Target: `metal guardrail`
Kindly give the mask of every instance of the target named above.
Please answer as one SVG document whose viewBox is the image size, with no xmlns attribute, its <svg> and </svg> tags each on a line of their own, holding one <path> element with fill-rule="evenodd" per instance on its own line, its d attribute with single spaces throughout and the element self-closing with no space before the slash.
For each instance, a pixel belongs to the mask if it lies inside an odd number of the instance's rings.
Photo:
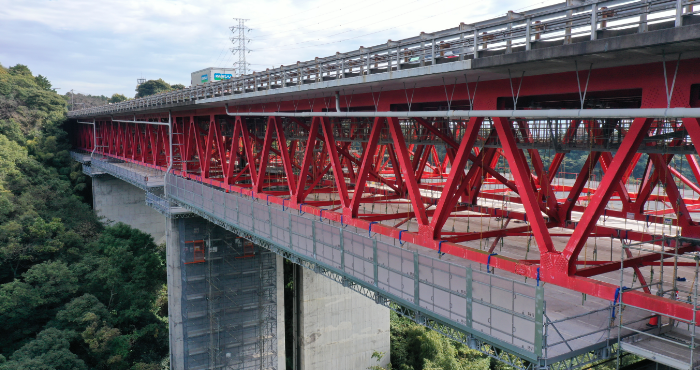
<svg viewBox="0 0 700 370">
<path fill-rule="evenodd" d="M 424 32 L 418 36 L 375 46 L 308 61 L 221 81 L 108 105 L 69 112 L 68 117 L 75 117 L 99 114 L 111 114 L 178 103 L 193 102 L 199 99 L 272 90 L 280 88 L 387 72 L 478 58 L 495 52 L 512 53 L 515 48 L 530 50 L 536 43 L 553 42 L 572 43 L 575 38 L 598 39 L 598 32 L 636 28 L 639 33 L 649 31 L 649 25 L 672 21 L 675 27 L 683 26 L 683 16 L 700 13 L 700 7 L 693 8 L 694 0 L 640 0 L 634 1 L 616 0 L 596 2 L 571 0 L 564 3 L 520 13 L 509 12 L 506 16 L 469 25 L 462 24 L 458 27 L 429 34 Z"/>
<path fill-rule="evenodd" d="M 91 165 L 85 164 L 82 165 L 82 173 L 88 176 L 93 177 L 104 175 L 107 173 L 100 171 L 99 169 L 93 168 Z"/>
<path fill-rule="evenodd" d="M 149 206 L 157 211 L 161 214 L 167 217 L 172 218 L 185 218 L 195 216 L 192 213 L 168 200 L 164 196 L 160 196 L 150 192 L 146 192 L 145 204 Z"/>
<path fill-rule="evenodd" d="M 154 187 L 163 187 L 163 176 L 162 171 L 153 170 L 146 167 L 138 166 L 143 171 L 148 171 L 153 173 L 145 175 L 136 171 L 116 165 L 115 163 L 111 162 L 105 157 L 93 157 L 91 161 L 91 166 L 93 167 L 125 181 L 144 190 Z M 133 166 L 135 165 L 124 162 L 118 162 L 121 164 L 128 166 Z"/>
<path fill-rule="evenodd" d="M 70 151 L 71 160 L 72 159 L 80 163 L 85 164 L 90 162 L 90 156 L 91 155 L 76 151 Z"/>
</svg>

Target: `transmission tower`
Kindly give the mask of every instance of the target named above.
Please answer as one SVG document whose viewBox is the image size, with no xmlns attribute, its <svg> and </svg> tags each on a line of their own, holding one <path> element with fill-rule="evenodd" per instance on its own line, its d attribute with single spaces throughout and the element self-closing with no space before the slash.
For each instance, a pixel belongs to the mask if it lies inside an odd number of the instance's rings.
<svg viewBox="0 0 700 370">
<path fill-rule="evenodd" d="M 246 61 L 246 54 L 251 51 L 246 48 L 247 44 L 250 40 L 246 38 L 246 31 L 251 31 L 245 27 L 245 22 L 250 19 L 232 18 L 239 23 L 229 28 L 233 34 L 230 39 L 233 45 L 233 46 L 230 50 L 234 55 L 238 53 L 239 60 L 233 65 L 239 76 L 244 75 L 248 73 L 248 65 Z"/>
</svg>

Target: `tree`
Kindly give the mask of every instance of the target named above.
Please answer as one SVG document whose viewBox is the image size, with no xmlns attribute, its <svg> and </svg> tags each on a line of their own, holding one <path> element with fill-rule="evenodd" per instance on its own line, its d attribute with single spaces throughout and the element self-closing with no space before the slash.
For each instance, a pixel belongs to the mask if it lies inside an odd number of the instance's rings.
<svg viewBox="0 0 700 370">
<path fill-rule="evenodd" d="M 428 329 L 392 312 L 391 317 L 391 363 L 386 369 L 407 370 L 488 370 L 490 366 L 490 359 L 477 351 L 471 349 L 460 343 L 451 340 L 434 331 Z"/>
<path fill-rule="evenodd" d="M 172 90 L 180 90 L 185 88 L 186 87 L 182 84 L 175 84 L 171 86 Z"/>
<path fill-rule="evenodd" d="M 32 74 L 29 68 L 25 65 L 21 64 L 18 64 L 8 69 L 10 73 L 10 74 L 14 75 L 27 76 L 32 76 Z"/>
<path fill-rule="evenodd" d="M 59 329 L 64 330 L 73 330 L 79 332 L 84 331 L 90 323 L 91 319 L 102 321 L 110 319 L 110 314 L 106 307 L 94 296 L 87 293 L 79 297 L 74 298 L 68 303 L 56 314 L 55 318 L 50 325 L 55 326 Z"/>
<path fill-rule="evenodd" d="M 139 98 L 156 94 L 169 91 L 171 90 L 171 86 L 168 83 L 161 79 L 156 80 L 149 80 L 141 84 L 137 88 L 137 93 L 136 97 Z"/>
<path fill-rule="evenodd" d="M 0 370 L 34 370 L 38 369 L 55 370 L 80 370 L 87 369 L 84 362 L 76 355 L 70 351 L 70 343 L 68 334 L 55 328 L 49 328 L 39 333 L 36 338 L 28 343 L 18 350 L 10 357 L 10 361 L 0 364 Z"/>
<path fill-rule="evenodd" d="M 35 80 L 38 86 L 43 89 L 48 91 L 52 91 L 52 85 L 49 80 L 45 77 L 41 75 L 36 75 Z"/>
<path fill-rule="evenodd" d="M 128 100 L 129 99 L 125 96 L 121 94 L 116 93 L 111 96 L 111 98 L 107 101 L 110 103 L 117 103 Z"/>
<path fill-rule="evenodd" d="M 163 307 L 162 288 L 166 282 L 164 255 L 148 235 L 124 225 L 105 227 L 84 200 L 90 189 L 79 166 L 72 161 L 68 152 L 71 147 L 66 130 L 66 99 L 49 89 L 50 82 L 42 76 L 34 77 L 27 66 L 17 65 L 10 68 L 0 67 L 0 370 L 127 369 L 152 369 L 167 360 L 168 347 L 167 312 Z M 106 104 L 110 97 L 67 94 L 81 107 Z"/>
</svg>

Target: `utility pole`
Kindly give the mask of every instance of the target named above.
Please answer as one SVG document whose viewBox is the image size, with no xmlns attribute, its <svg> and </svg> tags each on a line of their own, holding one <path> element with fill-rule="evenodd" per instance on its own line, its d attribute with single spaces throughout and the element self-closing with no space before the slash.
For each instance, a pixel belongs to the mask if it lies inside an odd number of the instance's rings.
<svg viewBox="0 0 700 370">
<path fill-rule="evenodd" d="M 234 55 L 238 53 L 239 61 L 234 63 L 234 68 L 237 72 L 238 76 L 244 75 L 248 73 L 246 58 L 246 54 L 251 51 L 246 49 L 246 44 L 251 41 L 246 38 L 246 32 L 251 30 L 246 28 L 245 23 L 250 19 L 232 18 L 239 24 L 229 27 L 233 35 L 232 35 L 230 39 L 234 46 L 230 50 Z"/>
</svg>

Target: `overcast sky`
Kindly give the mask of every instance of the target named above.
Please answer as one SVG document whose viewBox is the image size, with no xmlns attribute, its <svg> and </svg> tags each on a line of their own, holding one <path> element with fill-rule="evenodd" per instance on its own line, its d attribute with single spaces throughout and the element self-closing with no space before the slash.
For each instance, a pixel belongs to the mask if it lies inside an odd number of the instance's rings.
<svg viewBox="0 0 700 370">
<path fill-rule="evenodd" d="M 122 1 L 52 0 L 0 0 L 0 62 L 5 68 L 19 63 L 27 65 L 35 73 L 45 75 L 62 94 L 73 89 L 80 93 L 112 96 L 116 92 L 133 98 L 137 78 L 162 79 L 172 84 L 179 83 L 189 86 L 191 72 L 208 67 L 230 67 L 239 57 L 231 55 L 230 26 L 235 23 L 232 18 L 247 18 L 250 38 L 248 60 L 253 70 L 261 70 L 351 50 L 417 35 L 422 31 L 431 32 L 504 15 L 508 10 L 524 10 L 561 2 L 536 0 L 388 0 L 320 1 L 259 0 L 233 1 L 201 0 L 195 1 L 161 0 Z"/>
</svg>

